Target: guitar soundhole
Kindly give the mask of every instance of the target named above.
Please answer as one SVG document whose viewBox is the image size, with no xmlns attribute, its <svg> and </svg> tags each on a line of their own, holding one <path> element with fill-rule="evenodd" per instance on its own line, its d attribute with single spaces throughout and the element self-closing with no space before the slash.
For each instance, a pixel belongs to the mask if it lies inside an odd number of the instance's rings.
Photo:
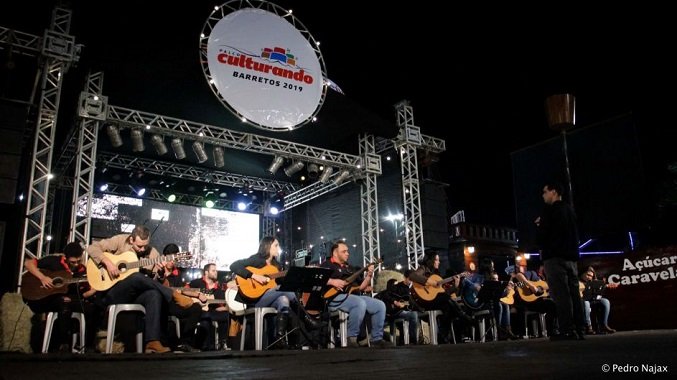
<svg viewBox="0 0 677 380">
<path fill-rule="evenodd" d="M 127 269 L 127 263 L 125 262 L 120 262 L 118 266 L 118 270 L 122 273 L 124 273 Z"/>
<path fill-rule="evenodd" d="M 56 277 L 52 279 L 53 285 L 55 287 L 60 287 L 64 285 L 64 283 L 63 279 L 59 277 Z"/>
</svg>

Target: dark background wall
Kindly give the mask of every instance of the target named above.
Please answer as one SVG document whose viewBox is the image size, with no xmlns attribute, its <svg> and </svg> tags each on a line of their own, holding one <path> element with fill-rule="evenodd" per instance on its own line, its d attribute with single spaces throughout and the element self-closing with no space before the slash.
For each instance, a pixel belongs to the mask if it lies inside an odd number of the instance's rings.
<svg viewBox="0 0 677 380">
<path fill-rule="evenodd" d="M 647 193 L 639 142 L 632 118 L 628 116 L 569 132 L 567 136 L 573 191 L 574 206 L 578 217 L 581 240 L 613 234 L 625 234 L 629 231 L 643 230 L 649 221 L 650 199 Z M 541 194 L 545 181 L 558 180 L 567 189 L 562 140 L 560 136 L 512 153 L 513 175 L 516 213 L 521 249 L 530 250 L 536 249 L 534 219 L 539 215 L 543 205 Z M 569 193 L 564 198 L 569 200 Z"/>
</svg>

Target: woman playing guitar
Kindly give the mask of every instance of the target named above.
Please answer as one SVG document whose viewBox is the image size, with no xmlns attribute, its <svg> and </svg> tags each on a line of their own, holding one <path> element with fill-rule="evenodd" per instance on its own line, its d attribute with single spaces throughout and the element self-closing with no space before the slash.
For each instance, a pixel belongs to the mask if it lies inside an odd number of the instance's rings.
<svg viewBox="0 0 677 380">
<path fill-rule="evenodd" d="M 293 306 L 301 312 L 305 323 L 316 328 L 321 324 L 307 315 L 300 305 L 294 292 L 283 292 L 278 290 L 275 278 L 283 277 L 286 272 L 280 272 L 280 266 L 278 259 L 280 252 L 279 241 L 274 237 L 268 236 L 261 239 L 258 252 L 248 258 L 236 261 L 230 265 L 230 269 L 237 275 L 236 279 L 239 289 L 236 300 L 245 303 L 253 303 L 255 307 L 275 307 L 277 311 L 275 330 L 276 347 L 284 348 L 288 345 L 283 338 L 287 330 L 290 307 Z M 252 297 L 245 293 L 252 289 L 251 293 L 263 292 Z"/>
<path fill-rule="evenodd" d="M 449 342 L 448 336 L 450 332 L 451 322 L 455 319 L 460 318 L 468 323 L 473 323 L 473 318 L 464 312 L 457 303 L 446 293 L 442 287 L 444 280 L 440 281 L 439 272 L 440 259 L 436 251 L 428 250 L 425 254 L 423 261 L 419 264 L 419 268 L 410 274 L 409 279 L 414 282 L 414 287 L 422 289 L 425 294 L 436 294 L 431 300 L 427 300 L 418 294 L 413 294 L 417 299 L 417 303 L 426 310 L 441 310 L 443 313 L 439 325 L 440 325 L 438 342 Z"/>
</svg>

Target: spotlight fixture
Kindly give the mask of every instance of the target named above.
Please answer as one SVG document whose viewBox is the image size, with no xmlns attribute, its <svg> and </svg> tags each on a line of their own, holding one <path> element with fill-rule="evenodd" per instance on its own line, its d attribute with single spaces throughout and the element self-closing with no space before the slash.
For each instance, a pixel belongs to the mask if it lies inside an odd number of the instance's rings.
<svg viewBox="0 0 677 380">
<path fill-rule="evenodd" d="M 151 142 L 155 149 L 158 155 L 163 155 L 167 153 L 168 151 L 167 147 L 164 142 L 163 138 L 159 135 L 156 134 L 151 137 Z"/>
<path fill-rule="evenodd" d="M 291 165 L 284 169 L 285 174 L 289 177 L 301 170 L 304 166 L 303 162 L 298 161 L 291 164 Z"/>
<path fill-rule="evenodd" d="M 193 149 L 199 163 L 203 163 L 207 161 L 208 157 L 205 151 L 204 147 L 202 143 L 198 141 L 194 141 L 192 145 Z"/>
<path fill-rule="evenodd" d="M 172 148 L 174 152 L 176 158 L 180 160 L 186 158 L 186 154 L 184 149 L 182 140 L 178 138 L 173 138 L 171 144 Z"/>
<path fill-rule="evenodd" d="M 317 164 L 311 163 L 309 163 L 307 168 L 308 176 L 311 179 L 317 178 L 319 174 L 319 168 Z"/>
<path fill-rule="evenodd" d="M 107 127 L 107 133 L 109 137 L 112 146 L 116 148 L 117 148 L 123 145 L 123 141 L 120 135 L 120 133 L 118 127 L 110 123 Z"/>
<path fill-rule="evenodd" d="M 215 167 L 220 168 L 222 168 L 225 164 L 224 150 L 222 147 L 218 146 L 214 146 L 213 150 L 214 162 Z"/>
<path fill-rule="evenodd" d="M 143 139 L 143 133 L 141 128 L 134 128 L 131 130 L 132 150 L 134 152 L 141 152 L 145 150 Z"/>
<path fill-rule="evenodd" d="M 350 173 L 348 170 L 344 170 L 333 180 L 334 185 L 338 186 L 342 184 L 350 175 Z"/>
<path fill-rule="evenodd" d="M 175 194 L 171 194 L 167 197 L 167 201 L 170 202 L 170 203 L 175 201 L 177 197 L 176 196 Z"/>
<path fill-rule="evenodd" d="M 333 172 L 333 168 L 328 166 L 324 168 L 324 169 L 318 180 L 320 183 L 324 183 L 328 182 L 328 181 L 331 176 Z"/>
<path fill-rule="evenodd" d="M 267 170 L 268 174 L 274 175 L 284 162 L 284 158 L 280 156 L 276 156 L 271 164 Z"/>
</svg>

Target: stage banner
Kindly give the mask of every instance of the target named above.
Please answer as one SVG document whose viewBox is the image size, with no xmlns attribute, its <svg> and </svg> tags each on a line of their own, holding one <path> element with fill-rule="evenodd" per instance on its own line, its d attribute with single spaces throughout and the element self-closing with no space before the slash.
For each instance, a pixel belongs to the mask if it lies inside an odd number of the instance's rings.
<svg viewBox="0 0 677 380">
<path fill-rule="evenodd" d="M 210 33 L 207 44 L 208 80 L 222 102 L 240 117 L 264 129 L 280 131 L 288 131 L 309 121 L 317 111 L 323 95 L 323 75 L 317 49 L 291 24 L 285 19 L 273 13 L 260 9 L 244 8 L 226 15 L 216 23 Z"/>
</svg>

